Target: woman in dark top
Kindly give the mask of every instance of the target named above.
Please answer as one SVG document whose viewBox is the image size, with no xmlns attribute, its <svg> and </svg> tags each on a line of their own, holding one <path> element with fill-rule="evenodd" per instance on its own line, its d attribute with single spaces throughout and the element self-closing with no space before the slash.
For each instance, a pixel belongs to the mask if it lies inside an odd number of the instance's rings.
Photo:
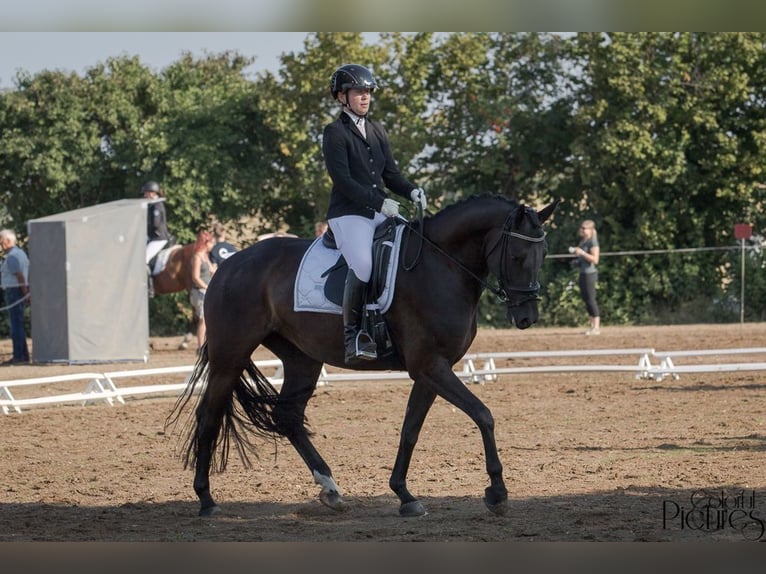
<svg viewBox="0 0 766 574">
<path fill-rule="evenodd" d="M 579 229 L 581 241 L 577 247 L 570 247 L 569 251 L 577 256 L 579 272 L 579 286 L 582 298 L 586 306 L 590 321 L 590 328 L 584 333 L 588 335 L 600 335 L 600 313 L 596 298 L 596 286 L 598 279 L 598 273 L 597 266 L 599 262 L 600 249 L 595 224 L 592 220 L 584 220 Z"/>
</svg>

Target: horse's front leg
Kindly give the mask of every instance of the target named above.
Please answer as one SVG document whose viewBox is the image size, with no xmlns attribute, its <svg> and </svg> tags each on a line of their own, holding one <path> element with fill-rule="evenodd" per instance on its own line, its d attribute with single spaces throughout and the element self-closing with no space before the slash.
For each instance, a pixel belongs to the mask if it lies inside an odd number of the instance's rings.
<svg viewBox="0 0 766 574">
<path fill-rule="evenodd" d="M 407 517 L 427 515 L 425 507 L 407 490 L 406 479 L 414 448 L 418 440 L 419 434 L 425 419 L 436 397 L 436 393 L 416 379 L 410 393 L 400 438 L 400 442 L 393 470 L 389 482 L 389 486 L 399 498 L 401 503 L 399 511 L 401 515 Z"/>
<path fill-rule="evenodd" d="M 490 411 L 479 398 L 475 396 L 455 374 L 450 367 L 440 369 L 439 376 L 433 377 L 431 381 L 437 394 L 467 414 L 480 430 L 485 451 L 486 469 L 490 479 L 490 486 L 486 488 L 484 501 L 488 509 L 495 514 L 504 515 L 507 510 L 508 493 L 502 475 L 503 468 L 498 455 L 494 431 L 494 420 Z"/>
</svg>

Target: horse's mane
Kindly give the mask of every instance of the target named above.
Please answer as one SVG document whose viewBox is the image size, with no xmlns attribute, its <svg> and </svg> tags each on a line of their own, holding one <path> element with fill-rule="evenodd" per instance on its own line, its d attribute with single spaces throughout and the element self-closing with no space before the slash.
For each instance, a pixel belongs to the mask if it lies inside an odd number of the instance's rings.
<svg viewBox="0 0 766 574">
<path fill-rule="evenodd" d="M 429 219 L 436 218 L 442 216 L 448 216 L 455 210 L 459 210 L 468 204 L 484 202 L 489 200 L 494 201 L 501 201 L 508 204 L 509 207 L 515 207 L 519 205 L 516 200 L 497 194 L 485 193 L 483 194 L 469 196 L 454 203 L 447 206 L 435 214 L 426 218 Z"/>
</svg>

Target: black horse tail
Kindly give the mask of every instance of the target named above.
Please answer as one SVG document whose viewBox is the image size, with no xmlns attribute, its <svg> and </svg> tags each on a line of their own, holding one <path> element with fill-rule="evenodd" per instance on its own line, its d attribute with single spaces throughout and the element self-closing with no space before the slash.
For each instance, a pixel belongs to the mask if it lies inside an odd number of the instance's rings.
<svg viewBox="0 0 766 574">
<path fill-rule="evenodd" d="M 185 468 L 192 467 L 196 464 L 200 429 L 203 417 L 210 416 L 205 399 L 213 393 L 228 392 L 229 396 L 222 406 L 224 410 L 218 435 L 213 448 L 211 466 L 222 473 L 227 466 L 230 448 L 234 446 L 245 467 L 251 467 L 250 454 L 258 458 L 256 446 L 251 440 L 250 433 L 258 437 L 272 440 L 276 443 L 277 438 L 291 434 L 296 425 L 305 425 L 305 415 L 298 415 L 288 406 L 268 379 L 251 360 L 232 388 L 213 388 L 209 383 L 209 363 L 207 342 L 200 349 L 198 357 L 186 388 L 180 396 L 166 422 L 166 426 L 175 424 L 200 385 L 205 387 L 197 403 L 194 419 L 190 416 L 184 426 L 186 438 L 182 458 Z"/>
</svg>

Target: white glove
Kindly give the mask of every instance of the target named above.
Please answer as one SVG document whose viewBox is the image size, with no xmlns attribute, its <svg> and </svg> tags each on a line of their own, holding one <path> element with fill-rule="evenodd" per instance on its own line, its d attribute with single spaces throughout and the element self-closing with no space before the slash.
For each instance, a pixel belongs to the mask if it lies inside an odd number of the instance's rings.
<svg viewBox="0 0 766 574">
<path fill-rule="evenodd" d="M 396 201 L 389 198 L 385 198 L 380 212 L 385 216 L 390 217 L 395 217 L 399 215 L 399 202 Z"/>
<path fill-rule="evenodd" d="M 427 200 L 425 192 L 422 188 L 416 188 L 411 191 L 411 200 L 417 204 L 419 203 L 423 211 L 425 211 L 427 206 Z"/>
</svg>

